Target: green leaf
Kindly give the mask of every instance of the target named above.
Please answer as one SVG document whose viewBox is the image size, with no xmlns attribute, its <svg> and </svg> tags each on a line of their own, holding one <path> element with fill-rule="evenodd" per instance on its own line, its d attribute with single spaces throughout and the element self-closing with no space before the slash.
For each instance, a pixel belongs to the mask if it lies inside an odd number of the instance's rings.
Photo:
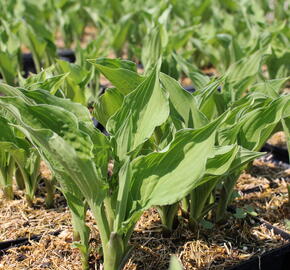
<svg viewBox="0 0 290 270">
<path fill-rule="evenodd" d="M 214 119 L 226 111 L 227 107 L 227 103 L 222 94 L 218 92 L 218 87 L 220 87 L 223 80 L 223 79 L 213 81 L 200 90 L 195 93 L 194 94 L 199 106 L 199 110 L 208 118 L 206 119 L 212 120 Z"/>
<path fill-rule="evenodd" d="M 61 87 L 65 79 L 68 75 L 70 73 L 66 73 L 66 74 L 57 75 L 52 77 L 47 78 L 43 81 L 42 82 L 38 82 L 29 86 L 30 87 L 26 86 L 26 89 L 32 90 L 43 89 L 48 91 L 53 95 L 57 94 L 56 93 Z"/>
<path fill-rule="evenodd" d="M 181 270 L 183 269 L 181 264 L 177 258 L 176 256 L 171 256 L 169 270 Z"/>
<path fill-rule="evenodd" d="M 205 173 L 207 160 L 212 156 L 214 151 L 215 129 L 222 119 L 220 118 L 204 127 L 196 130 L 183 130 L 176 133 L 176 137 L 169 146 L 168 150 L 158 153 L 152 153 L 146 156 L 135 159 L 132 163 L 132 186 L 131 195 L 134 201 L 138 202 L 139 207 L 145 209 L 154 205 L 166 205 L 175 203 L 185 197 L 193 188 L 197 186 Z"/>
<path fill-rule="evenodd" d="M 101 58 L 95 60 L 87 60 L 92 64 L 94 64 L 97 69 L 124 95 L 128 94 L 138 87 L 145 78 L 136 73 L 136 67 L 134 63 L 130 61 L 117 59 Z"/>
<path fill-rule="evenodd" d="M 194 31 L 195 29 L 196 31 L 196 26 L 189 26 L 191 27 L 184 28 L 177 32 L 169 33 L 171 34 L 168 40 L 168 47 L 170 48 L 166 49 L 170 51 L 181 49 L 180 48 L 184 46 L 192 36 Z"/>
<path fill-rule="evenodd" d="M 248 86 L 255 78 L 260 69 L 263 54 L 259 51 L 256 52 L 250 56 L 245 57 L 231 65 L 225 74 L 226 81 L 231 84 L 234 92 L 231 93 L 232 99 L 233 100 L 235 100 L 241 97 L 243 93 Z"/>
<path fill-rule="evenodd" d="M 126 212 L 127 208 L 126 207 L 128 202 L 128 198 L 130 193 L 130 189 L 131 171 L 132 169 L 130 164 L 130 160 L 131 159 L 127 158 L 119 172 L 119 186 L 117 198 L 116 209 L 116 218 L 114 222 L 114 230 L 117 231 L 119 230 L 123 221 L 125 220 L 126 216 Z"/>
<path fill-rule="evenodd" d="M 264 82 L 253 85 L 250 89 L 250 91 L 255 92 L 263 93 L 269 97 L 274 98 L 274 99 L 279 97 L 280 92 L 281 88 L 286 81 L 289 80 L 290 77 L 286 77 L 288 78 L 283 78 L 271 80 L 268 80 Z"/>
<path fill-rule="evenodd" d="M 14 85 L 17 73 L 17 66 L 15 60 L 6 52 L 4 52 L 0 51 L 0 70 L 7 84 Z"/>
<path fill-rule="evenodd" d="M 289 219 L 285 219 L 284 222 L 287 229 L 288 230 L 290 230 L 290 220 Z"/>
<path fill-rule="evenodd" d="M 119 111 L 110 118 L 107 124 L 107 130 L 112 134 L 116 149 L 117 156 L 121 159 L 128 153 L 136 149 L 141 144 L 150 138 L 155 128 L 165 122 L 169 114 L 169 106 L 168 101 L 163 91 L 160 86 L 157 69 L 154 69 L 151 74 L 138 88 L 125 97 L 124 101 Z"/>
<path fill-rule="evenodd" d="M 87 101 L 85 93 L 85 87 L 88 82 L 90 78 L 90 73 L 82 67 L 62 60 L 57 60 L 56 71 L 57 69 L 60 74 L 64 73 L 68 75 L 64 78 L 64 83 L 62 88 L 64 93 L 66 97 L 71 99 L 73 101 L 80 103 L 84 105 L 87 105 Z"/>
<path fill-rule="evenodd" d="M 190 71 L 189 76 L 193 84 L 193 87 L 198 90 L 200 90 L 206 87 L 206 85 L 210 82 L 210 78 L 209 77 L 198 72 L 191 72 Z"/>
<path fill-rule="evenodd" d="M 66 61 L 57 59 L 57 68 L 61 70 L 63 73 L 67 73 L 71 74 L 68 76 L 71 77 L 76 84 L 81 85 L 87 79 L 88 73 L 84 68 L 78 65 L 71 63 L 70 63 Z"/>
<path fill-rule="evenodd" d="M 170 114 L 174 114 L 174 112 L 178 114 L 177 116 L 171 115 L 177 118 L 181 118 L 184 124 L 184 127 L 191 128 L 198 128 L 204 126 L 207 122 L 206 117 L 199 111 L 197 103 L 194 97 L 189 93 L 185 91 L 177 81 L 163 73 L 160 73 L 160 79 L 165 89 L 169 94 L 169 98 L 170 102 L 174 108 L 174 111 L 171 110 Z"/>
<path fill-rule="evenodd" d="M 235 212 L 234 217 L 239 218 L 237 219 L 242 219 L 246 217 L 247 215 L 247 213 L 244 209 L 240 208 L 236 208 L 236 214 Z"/>
<path fill-rule="evenodd" d="M 245 206 L 245 208 L 248 214 L 252 215 L 253 216 L 257 216 L 258 215 L 253 207 L 249 205 Z"/>
<path fill-rule="evenodd" d="M 289 65 L 290 59 L 290 54 L 286 49 L 283 54 L 279 55 L 277 55 L 277 51 L 273 49 L 272 50 L 272 54 L 267 58 L 266 62 L 269 74 L 271 79 L 275 79 L 276 78 L 289 76 L 290 64 Z"/>
<path fill-rule="evenodd" d="M 43 90 L 30 91 L 22 90 L 22 94 L 23 94 L 28 98 L 33 101 L 37 104 L 47 104 L 56 106 L 64 109 L 71 112 L 72 113 L 77 117 L 79 121 L 83 122 L 89 125 L 93 125 L 90 114 L 88 109 L 80 104 L 64 98 L 60 98 L 52 95 L 48 92 Z M 0 88 L 1 90 L 1 86 L 0 84 Z"/>
<path fill-rule="evenodd" d="M 1 151 L 8 152 L 15 161 L 16 162 L 24 180 L 26 197 L 30 204 L 34 197 L 38 182 L 39 178 L 38 179 L 39 174 L 40 158 L 39 154 L 35 148 L 34 148 L 24 139 L 16 137 L 13 126 L 5 119 L 0 116 L 0 127 L 1 131 L 0 140 Z"/>
<path fill-rule="evenodd" d="M 248 149 L 255 150 L 259 150 L 266 141 L 269 138 L 277 124 L 282 120 L 283 112 L 290 100 L 290 96 L 282 96 L 272 102 L 268 105 L 249 112 L 249 113 L 243 116 L 241 120 L 243 122 L 238 136 L 238 140 L 239 144 Z"/>
<path fill-rule="evenodd" d="M 69 171 L 71 178 L 80 189 L 83 195 L 87 199 L 89 203 L 102 201 L 104 197 L 104 192 L 105 186 L 98 175 L 94 164 L 92 160 L 92 143 L 88 135 L 78 129 L 77 118 L 71 113 L 61 108 L 50 105 L 31 105 L 27 103 L 22 99 L 18 97 L 0 97 L 0 106 L 12 114 L 21 126 L 21 129 L 30 140 L 36 143 L 44 153 L 45 157 L 53 167 L 57 169 L 59 174 L 63 175 L 65 170 Z"/>
<path fill-rule="evenodd" d="M 213 223 L 208 221 L 204 219 L 202 220 L 200 221 L 202 222 L 200 222 L 203 228 L 209 230 L 213 229 L 214 228 L 214 224 Z"/>
<path fill-rule="evenodd" d="M 115 88 L 108 88 L 110 89 L 106 89 L 105 93 L 98 98 L 94 107 L 94 115 L 97 120 L 105 127 L 109 118 L 115 114 L 120 108 L 123 102 L 124 96 Z"/>
<path fill-rule="evenodd" d="M 114 38 L 112 43 L 112 47 L 118 52 L 122 49 L 126 41 L 130 28 L 132 25 L 132 16 L 135 14 L 130 13 L 125 15 L 119 20 L 117 27 L 114 32 Z"/>
<path fill-rule="evenodd" d="M 144 66 L 145 73 L 147 73 L 154 68 L 154 65 L 161 59 L 163 51 L 166 46 L 168 42 L 168 38 L 166 30 L 164 26 L 163 25 L 159 25 L 153 29 L 149 32 L 148 36 L 145 37 L 144 45 L 142 48 L 142 53 L 141 60 Z"/>
<path fill-rule="evenodd" d="M 199 182 L 199 186 L 192 191 L 190 195 L 190 217 L 195 221 L 200 220 L 208 212 L 204 212 L 205 210 L 206 204 L 210 195 L 213 190 L 221 181 L 226 175 L 237 170 L 240 171 L 246 163 L 262 155 L 261 153 L 255 152 L 250 151 L 237 146 L 238 145 L 232 145 L 230 146 L 216 147 L 214 155 L 208 159 L 206 166 L 206 173 L 202 180 Z"/>
</svg>

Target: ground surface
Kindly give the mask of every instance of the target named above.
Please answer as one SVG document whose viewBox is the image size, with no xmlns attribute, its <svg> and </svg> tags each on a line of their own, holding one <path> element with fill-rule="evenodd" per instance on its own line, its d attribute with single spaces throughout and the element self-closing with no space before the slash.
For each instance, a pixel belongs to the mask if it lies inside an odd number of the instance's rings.
<svg viewBox="0 0 290 270">
<path fill-rule="evenodd" d="M 217 226 L 211 229 L 202 228 L 197 232 L 193 233 L 187 227 L 186 221 L 176 229 L 170 237 L 162 237 L 160 219 L 155 209 L 149 209 L 142 217 L 137 225 L 131 241 L 134 248 L 129 260 L 124 269 L 129 270 L 142 269 L 167 269 L 169 259 L 171 254 L 176 254 L 182 262 L 185 268 L 190 270 L 197 269 L 223 269 L 227 266 L 235 264 L 254 255 L 261 254 L 265 251 L 283 245 L 286 241 L 255 221 L 250 215 L 243 219 L 236 219 L 230 214 L 226 224 Z M 0 269 L 81 269 L 79 251 L 72 247 L 72 231 L 69 212 L 64 199 L 61 194 L 57 192 L 55 208 L 51 209 L 45 208 L 43 187 L 38 193 L 33 209 L 27 206 L 21 191 L 16 191 L 16 199 L 12 201 L 1 200 L 0 211 L 0 241 L 38 234 L 44 234 L 39 242 L 31 241 L 31 245 L 11 249 L 0 257 Z M 257 192 L 242 195 L 235 200 L 235 205 L 242 208 L 249 205 L 253 206 L 259 216 L 287 231 L 287 218 L 290 212 L 287 195 L 286 182 L 290 180 L 290 172 L 287 167 L 257 160 L 249 171 L 242 174 L 237 185 L 238 190 L 245 190 L 257 187 L 261 189 Z M 92 269 L 99 269 L 101 259 L 98 253 L 100 245 L 98 234 L 93 218 L 88 212 L 87 221 L 92 231 L 91 240 L 92 249 L 90 261 Z M 62 231 L 57 237 L 48 234 L 58 230 Z"/>
</svg>

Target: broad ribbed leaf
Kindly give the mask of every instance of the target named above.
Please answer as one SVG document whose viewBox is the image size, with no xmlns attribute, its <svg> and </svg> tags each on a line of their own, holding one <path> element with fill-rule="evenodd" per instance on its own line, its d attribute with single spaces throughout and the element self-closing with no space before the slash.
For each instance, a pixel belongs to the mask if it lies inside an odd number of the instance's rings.
<svg viewBox="0 0 290 270">
<path fill-rule="evenodd" d="M 3 88 L 6 94 L 14 96 L 20 96 L 24 98 L 31 104 L 45 104 L 57 106 L 70 112 L 74 114 L 77 118 L 79 122 L 79 129 L 90 135 L 91 140 L 92 138 L 93 144 L 94 160 L 98 170 L 100 170 L 102 175 L 105 176 L 107 173 L 107 164 L 108 158 L 110 151 L 110 145 L 107 139 L 104 135 L 94 128 L 88 109 L 80 104 L 73 102 L 68 99 L 59 98 L 50 94 L 46 91 L 42 90 L 33 91 L 19 90 L 15 88 L 2 84 L 0 84 L 0 92 Z"/>
<path fill-rule="evenodd" d="M 108 119 L 121 107 L 124 97 L 116 88 L 108 88 L 110 89 L 106 89 L 105 93 L 98 98 L 95 105 L 94 110 L 94 115 L 99 122 L 104 126 L 106 126 Z"/>
<path fill-rule="evenodd" d="M 241 147 L 233 146 L 225 146 L 217 149 L 215 156 L 208 160 L 207 164 L 206 175 L 200 182 L 199 186 L 191 192 L 190 197 L 190 201 L 191 209 L 190 215 L 193 220 L 196 221 L 200 220 L 207 212 L 204 212 L 205 207 L 209 197 L 211 193 L 214 189 L 222 180 L 227 179 L 228 182 L 232 178 L 225 178 L 229 174 L 239 174 L 245 166 L 249 162 L 263 155 L 263 153 L 256 152 L 250 151 Z M 224 185 L 230 184 L 232 187 L 233 183 L 226 182 Z"/>
<path fill-rule="evenodd" d="M 228 82 L 234 82 L 241 81 L 248 77 L 255 76 L 259 70 L 261 63 L 262 58 L 262 54 L 259 50 L 249 57 L 245 57 L 240 60 L 237 62 L 231 65 L 226 73 L 226 75 Z"/>
<path fill-rule="evenodd" d="M 18 97 L 17 96 L 22 98 L 27 102 L 33 103 L 30 99 L 25 96 L 20 90 L 14 87 L 10 86 L 6 84 L 0 83 L 0 93 L 6 96 L 14 96 Z"/>
<path fill-rule="evenodd" d="M 221 175 L 227 172 L 229 169 L 239 150 L 239 147 L 236 145 L 228 145 L 230 146 L 217 147 L 215 150 L 214 156 L 213 157 L 208 159 L 206 166 L 206 174 L 211 175 Z"/>
<path fill-rule="evenodd" d="M 30 200 L 34 199 L 35 192 L 39 178 L 38 179 L 39 174 L 40 156 L 36 149 L 31 146 L 25 138 L 20 138 L 16 137 L 15 130 L 9 122 L 5 118 L 0 117 L 0 128 L 1 132 L 0 139 L 0 147 L 1 151 L 5 151 L 11 155 L 17 164 L 24 182 L 26 197 Z"/>
<path fill-rule="evenodd" d="M 218 183 L 222 176 L 224 174 L 228 171 L 236 156 L 240 148 L 236 145 L 229 145 L 231 146 L 217 147 L 215 148 L 213 157 L 209 158 L 206 165 L 206 174 L 203 178 L 199 183 L 199 186 L 192 190 L 190 194 L 190 216 L 192 220 L 197 221 L 203 217 L 203 212 L 205 208 L 206 203 L 212 191 Z"/>
<path fill-rule="evenodd" d="M 251 111 L 242 118 L 243 123 L 240 131 L 238 137 L 238 143 L 242 146 L 248 149 L 253 150 L 259 150 L 266 141 L 270 136 L 277 124 L 281 121 L 283 114 L 284 109 L 285 109 L 287 104 L 289 104 L 290 96 L 282 96 L 271 103 L 267 106 Z"/>
<path fill-rule="evenodd" d="M 34 101 L 37 104 L 44 104 L 58 106 L 56 107 L 62 108 L 72 113 L 77 117 L 78 121 L 84 122 L 85 123 L 89 125 L 93 125 L 90 114 L 88 109 L 80 104 L 75 102 L 72 102 L 70 99 L 60 98 L 52 95 L 46 91 L 43 90 L 29 91 L 22 90 L 22 93 L 27 97 Z M 0 84 L 0 88 L 1 90 L 1 86 Z"/>
<path fill-rule="evenodd" d="M 148 36 L 146 36 L 142 50 L 142 54 L 141 59 L 146 73 L 154 68 L 154 65 L 161 59 L 163 52 L 163 51 L 166 46 L 168 42 L 168 35 L 164 26 L 162 25 L 158 25 L 158 26 L 154 28 L 149 32 Z"/>
<path fill-rule="evenodd" d="M 87 60 L 91 63 L 94 64 L 97 69 L 120 91 L 123 95 L 127 95 L 139 86 L 144 79 L 144 77 L 140 76 L 136 71 L 136 67 L 134 63 L 129 61 L 117 59 L 100 58 L 96 60 Z"/>
<path fill-rule="evenodd" d="M 61 108 L 50 105 L 31 105 L 26 103 L 23 99 L 16 97 L 0 97 L 0 106 L 11 113 L 16 119 L 25 135 L 33 141 L 46 155 L 45 155 L 50 164 L 61 164 L 61 171 L 68 171 L 71 178 L 80 189 L 83 195 L 90 203 L 94 202 L 99 203 L 103 200 L 105 184 L 101 181 L 100 177 L 97 173 L 93 160 L 92 152 L 93 146 L 91 141 L 88 135 L 78 129 L 78 123 L 76 117 L 71 113 Z"/>
<path fill-rule="evenodd" d="M 154 205 L 166 205 L 175 203 L 185 197 L 199 183 L 206 171 L 206 166 L 207 160 L 214 154 L 215 130 L 221 119 L 219 119 L 202 128 L 195 130 L 183 130 L 176 133 L 176 137 L 171 144 L 167 151 L 158 153 L 153 153 L 143 157 L 138 158 L 132 162 L 132 181 L 131 196 L 134 201 L 138 202 L 139 207 L 145 209 Z"/>
<path fill-rule="evenodd" d="M 195 97 L 199 105 L 199 110 L 208 118 L 206 119 L 212 120 L 221 115 L 225 110 L 226 112 L 227 104 L 222 94 L 218 92 L 218 88 L 220 87 L 223 80 L 223 77 L 222 79 L 214 81 L 209 84 L 194 94 Z"/>
<path fill-rule="evenodd" d="M 75 84 L 81 85 L 87 80 L 88 72 L 87 70 L 80 66 L 63 60 L 57 60 L 57 63 L 56 68 L 60 70 L 61 72 L 66 74 L 69 73 L 69 78 L 70 76 L 73 80 Z"/>
<path fill-rule="evenodd" d="M 290 71 L 290 52 L 289 52 L 286 47 L 285 50 L 282 54 L 277 52 L 279 51 L 278 50 L 274 51 L 276 50 L 272 49 L 272 54 L 268 57 L 266 61 L 267 67 L 269 74 L 270 78 L 273 79 L 281 77 L 289 76 Z"/>
<path fill-rule="evenodd" d="M 264 82 L 253 85 L 250 89 L 250 91 L 263 93 L 264 94 L 274 99 L 279 97 L 280 92 L 281 88 L 286 81 L 289 80 L 290 77 L 286 77 L 288 78 L 283 78 L 271 80 L 268 80 Z"/>
<path fill-rule="evenodd" d="M 114 38 L 112 43 L 112 47 L 118 52 L 119 51 L 123 48 L 124 44 L 126 41 L 127 36 L 131 26 L 133 22 L 133 18 L 134 13 L 130 13 L 123 16 L 118 23 L 117 28 L 114 32 Z"/>
<path fill-rule="evenodd" d="M 184 123 L 184 127 L 189 128 L 198 128 L 204 126 L 207 122 L 206 117 L 199 111 L 197 103 L 194 97 L 189 93 L 185 91 L 177 81 L 163 73 L 160 73 L 160 79 L 165 89 L 169 94 L 169 99 L 171 103 L 175 110 L 170 112 L 172 115 L 176 111 L 178 114 L 177 118 L 181 117 Z"/>
<path fill-rule="evenodd" d="M 10 153 L 17 161 L 17 163 L 24 168 L 28 157 L 29 148 L 29 144 L 25 139 L 17 138 L 15 135 L 13 128 L 6 119 L 0 116 L 0 147 L 1 151 L 6 151 Z"/>
<path fill-rule="evenodd" d="M 230 84 L 230 95 L 232 101 L 239 99 L 247 88 L 256 78 L 261 66 L 262 56 L 262 52 L 258 51 L 248 57 L 245 57 L 230 66 L 225 75 L 226 82 Z"/>
<path fill-rule="evenodd" d="M 16 76 L 17 74 L 17 66 L 15 61 L 16 60 L 11 57 L 10 57 L 8 53 L 3 53 L 5 52 L 0 51 L 0 70 L 2 75 L 7 83 L 11 85 L 14 85 Z"/>
<path fill-rule="evenodd" d="M 209 77 L 198 72 L 191 72 L 190 71 L 189 76 L 193 84 L 193 86 L 196 90 L 200 90 L 204 88 L 210 82 L 210 78 Z"/>
<path fill-rule="evenodd" d="M 65 79 L 69 73 L 65 73 L 67 74 L 63 74 L 54 76 L 47 78 L 44 81 L 40 81 L 30 85 L 31 86 L 26 86 L 26 89 L 31 90 L 43 89 L 48 91 L 52 94 L 54 95 L 56 93 L 63 83 Z"/>
<path fill-rule="evenodd" d="M 115 142 L 117 155 L 122 159 L 127 153 L 133 151 L 138 146 L 150 138 L 155 128 L 165 122 L 169 114 L 169 106 L 168 101 L 163 91 L 160 86 L 157 69 L 155 69 L 147 79 L 133 92 L 126 96 L 120 109 L 107 123 L 107 130 L 112 134 L 114 142 Z"/>
<path fill-rule="evenodd" d="M 125 220 L 126 216 L 127 207 L 128 199 L 130 192 L 131 171 L 130 159 L 128 158 L 127 158 L 119 172 L 119 186 L 116 204 L 116 218 L 114 222 L 114 231 L 118 231 L 121 226 L 122 222 Z"/>
<path fill-rule="evenodd" d="M 62 89 L 65 94 L 66 97 L 71 99 L 73 101 L 86 105 L 87 102 L 85 94 L 85 87 L 88 82 L 90 78 L 90 73 L 84 68 L 75 64 L 70 63 L 66 61 L 61 60 L 57 60 L 56 70 L 57 70 L 59 74 L 61 74 L 65 73 L 66 75 Z"/>
<path fill-rule="evenodd" d="M 189 26 L 191 27 L 184 28 L 177 32 L 171 33 L 170 37 L 168 41 L 168 46 L 167 50 L 170 51 L 175 51 L 179 49 L 186 44 L 191 37 L 192 37 L 194 30 L 196 30 L 196 26 Z"/>
<path fill-rule="evenodd" d="M 239 131 L 243 124 L 242 117 L 251 111 L 255 110 L 259 108 L 262 108 L 272 101 L 264 95 L 253 93 L 255 94 L 248 95 L 239 100 L 232 104 L 230 111 L 227 118 L 224 122 L 219 128 L 218 136 L 220 145 L 227 145 L 236 143 Z"/>
</svg>

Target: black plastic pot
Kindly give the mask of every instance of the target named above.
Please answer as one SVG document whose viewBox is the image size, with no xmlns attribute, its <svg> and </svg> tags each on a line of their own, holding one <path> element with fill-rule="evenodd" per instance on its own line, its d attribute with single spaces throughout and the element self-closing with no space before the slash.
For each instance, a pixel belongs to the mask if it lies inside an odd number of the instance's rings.
<svg viewBox="0 0 290 270">
<path fill-rule="evenodd" d="M 289 270 L 290 260 L 290 243 L 289 243 L 281 247 L 268 251 L 261 255 L 253 256 L 253 257 L 234 266 L 226 268 L 226 270 Z M 274 234 L 279 235 L 286 240 L 290 240 L 290 234 L 287 232 L 273 225 L 261 218 L 253 216 L 250 217 L 256 221 L 256 222 L 263 225 L 270 230 L 272 230 Z M 232 206 L 228 207 L 228 211 L 235 212 L 235 207 Z M 252 193 L 257 191 L 255 190 L 247 190 L 246 194 L 247 193 Z"/>
<path fill-rule="evenodd" d="M 225 269 L 228 270 L 290 270 L 290 242 L 282 247 L 274 249 L 263 254 L 259 256 L 255 256 L 249 259 L 234 266 Z M 286 240 L 290 240 L 290 234 L 287 232 L 275 226 L 263 219 L 258 217 L 252 216 L 251 218 L 257 222 L 263 225 L 270 230 L 272 230 L 274 234 L 279 235 Z M 259 192 L 263 190 L 261 186 L 258 186 L 253 188 L 240 191 L 244 194 L 248 194 L 256 192 Z M 234 213 L 236 208 L 230 205 L 227 210 Z"/>
<path fill-rule="evenodd" d="M 243 194 L 248 194 L 256 192 L 262 192 L 264 190 L 262 186 L 258 185 L 260 186 L 256 186 L 252 188 L 246 189 L 239 191 Z"/>
<path fill-rule="evenodd" d="M 185 86 L 183 87 L 185 91 L 186 90 L 188 92 L 192 93 L 196 91 L 196 89 L 192 86 Z"/>
<path fill-rule="evenodd" d="M 268 143 L 267 143 L 262 147 L 261 152 L 268 152 L 272 154 L 274 158 L 275 159 L 289 164 L 289 157 L 288 150 L 283 148 L 272 145 Z"/>
<path fill-rule="evenodd" d="M 226 270 L 289 270 L 290 266 L 290 243 L 282 247 L 278 248 L 277 248 L 268 252 L 267 252 L 260 256 L 255 256 L 252 258 L 235 266 L 227 268 Z"/>
<path fill-rule="evenodd" d="M 36 70 L 32 55 L 31 53 L 23 53 L 22 56 L 22 61 L 24 74 L 24 78 L 28 76 L 30 72 L 35 73 L 36 73 Z M 76 60 L 74 52 L 71 50 L 59 50 L 58 53 L 59 58 L 66 61 L 73 63 Z"/>
</svg>

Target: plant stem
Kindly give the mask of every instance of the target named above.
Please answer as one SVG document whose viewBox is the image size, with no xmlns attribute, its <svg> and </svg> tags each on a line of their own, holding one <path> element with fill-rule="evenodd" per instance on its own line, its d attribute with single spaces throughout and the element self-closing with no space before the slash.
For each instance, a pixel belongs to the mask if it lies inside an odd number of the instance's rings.
<svg viewBox="0 0 290 270">
<path fill-rule="evenodd" d="M 85 270 L 89 270 L 89 265 L 88 256 L 81 256 L 82 269 Z"/>
<path fill-rule="evenodd" d="M 107 218 L 108 220 L 108 222 L 110 229 L 111 232 L 113 229 L 115 217 L 115 215 L 112 208 L 111 203 L 111 198 L 107 197 L 104 200 L 105 209 Z"/>
<path fill-rule="evenodd" d="M 95 204 L 94 202 L 88 202 L 88 204 L 90 208 L 97 223 L 97 225 L 100 235 L 103 247 L 109 242 L 110 238 L 110 229 L 109 225 L 103 205 L 100 206 Z"/>
<path fill-rule="evenodd" d="M 207 214 L 210 209 L 208 208 L 209 204 L 209 201 L 211 194 L 217 183 L 217 181 L 212 178 L 211 181 L 205 183 L 199 186 L 192 191 L 191 190 L 190 197 L 190 213 L 189 224 L 191 228 L 195 231 L 198 225 L 198 222 Z"/>
<path fill-rule="evenodd" d="M 19 167 L 18 166 L 15 173 L 15 177 L 17 185 L 20 190 L 24 190 L 25 188 L 25 184 L 23 176 Z"/>
<path fill-rule="evenodd" d="M 125 254 L 124 245 L 122 237 L 118 234 L 114 232 L 112 232 L 110 236 L 110 239 L 106 246 L 103 246 L 104 252 L 104 270 L 115 270 L 119 269 L 120 265 Z"/>
<path fill-rule="evenodd" d="M 55 182 L 56 182 L 54 178 L 50 180 L 51 179 L 48 179 L 44 178 L 45 185 L 46 189 L 46 197 L 45 201 L 47 209 L 48 208 L 53 208 L 54 206 L 55 187 Z"/>
<path fill-rule="evenodd" d="M 178 208 L 179 206 L 179 202 L 176 203 L 171 205 L 162 206 L 158 206 L 157 208 L 161 219 L 162 224 L 164 228 L 164 233 L 170 233 L 173 229 L 174 221 L 176 217 Z"/>
<path fill-rule="evenodd" d="M 188 213 L 189 209 L 189 204 L 188 200 L 189 200 L 188 196 L 187 196 L 183 198 L 181 202 L 181 208 L 183 213 Z"/>
<path fill-rule="evenodd" d="M 86 205 L 83 209 L 84 213 L 80 216 L 81 215 L 75 213 L 71 210 L 72 221 L 73 229 L 73 239 L 75 243 L 74 244 L 79 250 L 81 254 L 82 269 L 84 270 L 88 270 L 89 269 L 89 265 L 88 261 L 90 252 L 89 243 L 89 239 L 90 231 L 85 221 L 86 215 L 86 209 L 87 211 Z"/>
<path fill-rule="evenodd" d="M 234 187 L 238 179 L 241 172 L 241 170 L 239 171 L 237 171 L 232 174 L 227 176 L 224 180 L 221 191 L 220 196 L 220 200 L 219 200 L 215 214 L 216 214 L 216 221 L 219 222 L 223 220 L 225 216 L 227 209 L 228 205 L 230 202 L 232 198 L 233 190 L 234 192 Z"/>
<path fill-rule="evenodd" d="M 120 265 L 125 261 L 126 255 L 129 251 L 128 246 L 128 240 L 129 240 L 134 228 L 134 226 L 131 227 L 125 235 L 121 235 L 116 232 L 111 232 L 106 211 L 103 204 L 102 206 L 97 206 L 93 203 L 89 202 L 89 205 L 97 223 L 97 227 L 98 227 L 101 239 L 103 251 L 104 263 L 104 270 L 115 270 L 119 269 Z"/>
<path fill-rule="evenodd" d="M 14 197 L 13 188 L 10 184 L 9 186 L 5 186 L 3 189 L 3 193 L 5 198 L 9 200 L 13 200 Z"/>
<path fill-rule="evenodd" d="M 26 201 L 29 207 L 32 207 L 33 205 L 33 195 L 32 197 L 28 194 L 25 195 Z"/>
<path fill-rule="evenodd" d="M 12 182 L 13 184 L 13 176 L 15 169 L 15 163 L 12 157 L 11 156 L 8 162 L 7 167 L 3 168 L 0 168 L 0 183 L 2 184 L 3 188 L 3 193 L 5 198 L 9 200 L 13 200 L 14 196 Z"/>
</svg>

